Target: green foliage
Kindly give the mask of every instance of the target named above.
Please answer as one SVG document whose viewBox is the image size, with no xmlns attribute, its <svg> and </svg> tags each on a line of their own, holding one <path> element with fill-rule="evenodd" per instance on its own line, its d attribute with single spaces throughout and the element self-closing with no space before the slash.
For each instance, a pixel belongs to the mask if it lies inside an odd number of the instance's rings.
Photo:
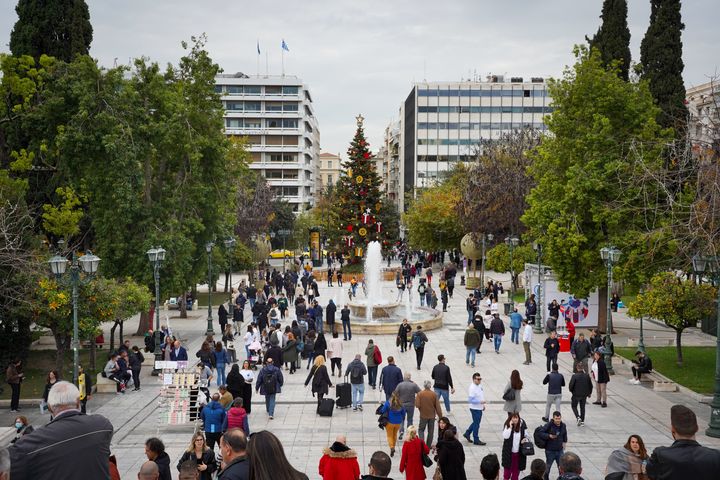
<svg viewBox="0 0 720 480">
<path fill-rule="evenodd" d="M 643 293 L 639 294 L 634 302 L 629 305 L 628 314 L 633 317 L 650 317 L 660 320 L 676 331 L 676 343 L 678 364 L 682 364 L 681 334 L 685 328 L 696 325 L 701 320 L 715 314 L 715 301 L 718 289 L 710 285 L 706 284 L 697 285 L 689 280 L 681 280 L 671 272 L 663 272 L 656 275 L 651 279 L 648 289 Z"/>
<path fill-rule="evenodd" d="M 288 230 L 293 231 L 296 217 L 292 210 L 292 206 L 286 201 L 281 199 L 274 199 L 272 202 L 272 207 L 273 215 L 268 228 L 270 232 L 275 232 L 275 237 L 271 239 L 271 244 L 273 249 L 280 249 L 283 245 L 283 237 L 278 234 L 278 230 Z M 290 234 L 284 239 L 286 248 L 291 237 Z"/>
<path fill-rule="evenodd" d="M 566 70 L 562 79 L 550 82 L 549 87 L 555 111 L 545 119 L 551 134 L 541 143 L 529 172 L 537 185 L 527 197 L 529 207 L 521 219 L 529 228 L 529 238 L 539 240 L 544 248 L 543 262 L 550 265 L 557 276 L 561 289 L 582 297 L 606 282 L 606 271 L 599 254 L 600 248 L 613 243 L 624 252 L 623 260 L 642 255 L 648 248 L 645 238 L 636 232 L 643 227 L 629 206 L 618 203 L 634 186 L 621 188 L 619 178 L 630 175 L 625 157 L 631 144 L 636 141 L 654 145 L 645 154 L 650 158 L 657 158 L 657 146 L 666 138 L 655 121 L 657 110 L 645 85 L 626 82 L 619 78 L 613 70 L 605 70 L 598 52 L 589 52 L 585 47 L 575 47 L 577 61 L 573 68 Z M 657 266 L 647 260 L 635 274 L 635 279 L 650 275 Z M 621 277 L 629 273 L 621 268 L 617 271 Z"/>
<path fill-rule="evenodd" d="M 349 253 L 358 259 L 359 248 L 364 252 L 369 242 L 375 240 L 380 242 L 384 250 L 391 248 L 393 242 L 397 239 L 398 227 L 397 213 L 386 199 L 382 197 L 380 191 L 381 179 L 376 171 L 369 145 L 365 139 L 362 123 L 360 120 L 355 135 L 348 150 L 348 161 L 343 164 L 345 171 L 341 174 L 337 184 L 337 193 L 339 224 L 333 225 L 335 244 L 341 250 Z"/>
<path fill-rule="evenodd" d="M 682 56 L 682 41 L 681 37 L 684 27 L 681 16 L 681 0 L 651 0 L 651 6 L 650 25 L 640 45 L 642 78 L 648 80 L 650 90 L 661 111 L 658 117 L 658 121 L 662 126 L 675 128 L 678 138 L 682 138 L 688 113 L 685 103 L 686 93 L 682 75 L 684 67 Z"/>
<path fill-rule="evenodd" d="M 80 229 L 79 223 L 85 213 L 81 209 L 75 209 L 82 204 L 81 200 L 75 193 L 71 187 L 64 188 L 60 187 L 55 191 L 61 201 L 60 206 L 56 206 L 47 204 L 43 206 L 43 228 L 49 233 L 61 237 L 68 237 L 78 234 Z"/>
<path fill-rule="evenodd" d="M 502 241 L 486 252 L 487 259 L 486 264 L 487 269 L 497 272 L 511 272 L 510 255 L 509 247 Z M 516 276 L 525 270 L 525 263 L 532 263 L 536 261 L 536 255 L 531 245 L 523 244 L 513 248 L 512 263 L 512 271 Z"/>
<path fill-rule="evenodd" d="M 92 39 L 93 30 L 90 20 L 89 10 L 85 0 L 19 0 L 16 9 L 18 19 L 10 36 L 10 49 L 15 56 L 28 55 L 38 59 L 43 53 L 70 63 L 77 55 L 87 55 L 89 50 Z"/>
<path fill-rule="evenodd" d="M 464 234 L 457 212 L 457 205 L 460 201 L 460 190 L 452 186 L 452 182 L 448 182 L 438 186 L 429 188 L 422 191 L 403 216 L 403 221 L 408 229 L 408 243 L 413 248 L 434 251 L 444 249 L 458 248 L 460 241 Z"/>
<path fill-rule="evenodd" d="M 630 33 L 627 22 L 628 9 L 626 0 L 604 0 L 601 17 L 602 23 L 593 39 L 587 39 L 591 49 L 597 49 L 600 53 L 603 65 L 607 68 L 617 66 L 616 72 L 623 80 L 628 81 L 631 58 L 630 47 Z"/>
</svg>

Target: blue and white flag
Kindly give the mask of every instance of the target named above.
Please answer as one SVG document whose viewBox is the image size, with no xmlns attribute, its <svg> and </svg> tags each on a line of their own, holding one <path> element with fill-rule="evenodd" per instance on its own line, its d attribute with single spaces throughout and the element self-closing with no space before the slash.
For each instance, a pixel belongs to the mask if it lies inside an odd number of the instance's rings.
<svg viewBox="0 0 720 480">
<path fill-rule="evenodd" d="M 259 45 L 259 39 L 257 42 L 257 52 L 259 56 L 261 53 Z"/>
<path fill-rule="evenodd" d="M 282 43 L 281 46 L 282 50 L 288 51 L 289 53 L 289 49 L 284 39 L 282 39 Z"/>
</svg>

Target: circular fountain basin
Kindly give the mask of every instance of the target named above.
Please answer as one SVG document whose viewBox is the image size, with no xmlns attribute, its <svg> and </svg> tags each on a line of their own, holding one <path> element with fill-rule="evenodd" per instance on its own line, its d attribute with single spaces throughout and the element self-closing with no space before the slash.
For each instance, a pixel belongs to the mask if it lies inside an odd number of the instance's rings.
<svg viewBox="0 0 720 480">
<path fill-rule="evenodd" d="M 372 304 L 373 314 L 371 321 L 366 321 L 367 304 L 359 302 L 350 302 L 349 306 L 351 311 L 350 320 L 353 333 L 364 334 L 389 334 L 396 335 L 399 325 L 404 318 L 408 318 L 409 323 L 414 326 L 422 325 L 423 330 L 432 330 L 442 327 L 442 311 L 428 307 L 413 307 L 410 316 L 406 316 L 405 306 L 398 303 L 390 303 Z"/>
</svg>

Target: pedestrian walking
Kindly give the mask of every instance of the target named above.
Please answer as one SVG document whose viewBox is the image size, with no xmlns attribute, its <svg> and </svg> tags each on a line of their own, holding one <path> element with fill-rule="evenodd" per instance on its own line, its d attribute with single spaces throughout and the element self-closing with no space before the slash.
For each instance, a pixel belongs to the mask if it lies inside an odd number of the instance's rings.
<svg viewBox="0 0 720 480">
<path fill-rule="evenodd" d="M 396 343 L 400 346 L 401 352 L 407 351 L 408 347 L 408 336 L 412 330 L 412 326 L 408 324 L 408 319 L 404 318 L 398 330 L 397 339 Z"/>
<path fill-rule="evenodd" d="M 480 355 L 481 346 L 486 335 L 485 323 L 482 315 L 478 311 L 473 318 L 472 324 L 478 332 L 480 336 L 479 343 L 476 349 L 476 353 Z"/>
<path fill-rule="evenodd" d="M 503 476 L 503 480 L 518 480 L 520 472 L 525 470 L 527 458 L 521 451 L 521 444 L 530 441 L 530 436 L 527 431 L 527 426 L 524 420 L 521 419 L 519 413 L 515 412 L 510 415 L 505 422 L 502 434 L 503 440 L 501 459 L 501 464 L 504 469 Z"/>
<path fill-rule="evenodd" d="M 331 446 L 323 449 L 323 454 L 319 462 L 318 469 L 319 475 L 325 480 L 359 479 L 360 475 L 360 469 L 356 451 L 347 446 L 347 438 L 343 435 L 338 435 Z"/>
<path fill-rule="evenodd" d="M 464 449 L 462 445 L 458 440 L 455 432 L 451 429 L 447 429 L 439 440 L 437 446 L 437 453 L 436 460 L 443 479 L 467 480 L 466 472 L 464 467 L 465 459 Z"/>
<path fill-rule="evenodd" d="M 220 327 L 220 332 L 224 332 L 227 324 L 228 324 L 228 311 L 224 303 L 220 303 L 217 313 Z"/>
<path fill-rule="evenodd" d="M 503 408 L 508 414 L 509 419 L 513 413 L 520 412 L 522 408 L 521 391 L 523 387 L 523 381 L 522 381 L 518 370 L 512 370 L 510 378 L 503 391 L 503 399 L 505 402 Z"/>
<path fill-rule="evenodd" d="M 342 364 L 343 342 L 339 337 L 338 332 L 333 332 L 328 348 L 328 352 L 330 359 L 331 365 L 332 375 L 335 375 L 335 370 L 337 366 L 337 376 L 340 377 L 342 376 Z"/>
<path fill-rule="evenodd" d="M 447 283 L 443 280 L 441 280 L 439 285 L 440 289 L 441 297 L 441 301 L 443 308 L 442 312 L 447 312 L 448 298 L 448 292 Z"/>
<path fill-rule="evenodd" d="M 589 374 L 584 371 L 582 363 L 577 363 L 575 366 L 576 371 L 571 378 L 569 384 L 569 390 L 571 393 L 571 407 L 576 419 L 578 426 L 584 426 L 585 418 L 585 410 L 587 398 L 591 398 L 593 386 Z M 578 411 L 579 404 L 579 413 Z"/>
<path fill-rule="evenodd" d="M 413 425 L 413 421 L 415 406 L 415 401 L 416 395 L 420 392 L 420 388 L 416 383 L 412 381 L 410 372 L 405 372 L 403 381 L 396 387 L 395 391 L 398 395 L 401 403 L 406 411 L 405 422 L 400 426 L 399 439 L 402 441 L 405 428 Z"/>
<path fill-rule="evenodd" d="M 436 418 L 442 417 L 442 412 L 438 396 L 431 390 L 432 382 L 426 380 L 423 384 L 423 390 L 418 393 L 415 398 L 415 406 L 418 410 L 419 414 L 419 426 L 418 430 L 420 438 L 430 447 L 433 445 L 434 429 Z M 425 438 L 425 431 L 427 427 L 428 434 Z"/>
<path fill-rule="evenodd" d="M 499 354 L 499 350 L 502 342 L 502 339 L 505 333 L 505 327 L 503 322 L 500 318 L 498 314 L 494 314 L 490 326 L 490 331 L 493 336 L 494 346 L 496 354 Z"/>
<path fill-rule="evenodd" d="M 526 319 L 530 325 L 534 325 L 537 312 L 537 303 L 535 299 L 535 295 L 533 292 L 526 301 L 525 304 L 525 311 Z"/>
<path fill-rule="evenodd" d="M 610 380 L 609 373 L 608 371 L 602 355 L 598 350 L 594 354 L 594 362 L 591 367 L 593 378 L 596 383 L 596 400 L 593 404 L 602 406 L 602 408 L 607 408 L 607 384 Z"/>
<path fill-rule="evenodd" d="M 398 432 L 404 420 L 406 412 L 401 403 L 397 393 L 392 393 L 389 399 L 385 401 L 379 409 L 380 414 L 388 413 L 388 422 L 385 426 L 386 436 L 390 450 L 390 457 L 394 456 Z"/>
<path fill-rule="evenodd" d="M 284 381 L 282 372 L 274 363 L 272 358 L 267 358 L 265 365 L 259 373 L 255 388 L 261 395 L 265 396 L 266 410 L 270 420 L 274 418 L 276 395 L 280 393 Z"/>
<path fill-rule="evenodd" d="M 543 381 L 543 385 L 548 385 L 548 390 L 546 400 L 545 416 L 541 419 L 545 422 L 549 422 L 549 414 L 551 406 L 554 402 L 556 411 L 560 411 L 560 406 L 562 398 L 562 389 L 565 385 L 565 380 L 563 375 L 558 372 L 558 365 L 554 364 L 552 367 L 552 372 L 546 375 Z"/>
<path fill-rule="evenodd" d="M 365 350 L 366 362 L 368 373 L 368 384 L 374 389 L 376 389 L 377 371 L 379 366 L 382 362 L 382 356 L 380 350 L 374 343 L 372 339 L 369 339 L 368 344 Z"/>
<path fill-rule="evenodd" d="M 539 432 L 540 437 L 546 441 L 545 451 L 546 461 L 546 467 L 544 479 L 548 480 L 552 465 L 555 462 L 559 464 L 560 459 L 563 454 L 568 439 L 567 434 L 567 427 L 562 421 L 562 417 L 560 411 L 554 411 L 552 421 L 546 423 Z"/>
<path fill-rule="evenodd" d="M 468 321 L 467 319 L 468 324 L 471 323 L 478 308 L 477 301 L 473 293 L 470 293 L 466 300 L 466 309 L 468 316 Z"/>
<path fill-rule="evenodd" d="M 307 377 L 304 383 L 305 387 L 312 381 L 311 391 L 313 396 L 317 395 L 317 405 L 316 414 L 319 414 L 319 410 L 323 399 L 329 392 L 329 388 L 333 386 L 325 364 L 325 359 L 323 355 L 318 355 L 315 359 L 314 364 Z"/>
<path fill-rule="evenodd" d="M 575 365 L 581 364 L 585 372 L 589 372 L 588 365 L 588 360 L 592 353 L 592 347 L 589 341 L 585 337 L 584 333 L 580 333 L 578 337 L 571 345 L 570 353 L 574 361 L 573 369 L 575 370 Z"/>
<path fill-rule="evenodd" d="M 471 365 L 474 369 L 477 350 L 482 342 L 481 335 L 475 327 L 473 323 L 468 325 L 464 335 L 464 345 L 466 349 L 466 365 Z"/>
<path fill-rule="evenodd" d="M 287 336 L 287 341 L 282 348 L 282 355 L 283 363 L 286 363 L 286 369 L 289 362 L 289 374 L 294 374 L 296 370 L 298 362 L 299 353 L 298 346 L 299 346 L 294 334 L 289 332 Z"/>
<path fill-rule="evenodd" d="M 445 363 L 445 356 L 441 353 L 438 357 L 438 364 L 434 366 L 430 376 L 434 381 L 433 387 L 436 394 L 444 400 L 445 408 L 446 412 L 450 412 L 450 394 L 455 392 L 450 369 Z"/>
<path fill-rule="evenodd" d="M 407 430 L 407 437 L 403 445 L 401 459 L 399 467 L 400 472 L 405 474 L 406 480 L 424 480 L 426 477 L 424 465 L 421 457 L 430 453 L 428 445 L 419 437 L 415 426 L 410 425 Z"/>
<path fill-rule="evenodd" d="M 10 411 L 14 413 L 19 410 L 19 404 L 21 385 L 24 378 L 24 374 L 22 371 L 22 360 L 16 358 L 8 365 L 6 372 L 6 382 L 11 386 L 11 394 Z"/>
<path fill-rule="evenodd" d="M 429 341 L 427 336 L 423 331 L 421 325 L 418 325 L 415 332 L 412 335 L 412 346 L 415 351 L 416 356 L 417 370 L 421 370 L 421 365 L 424 353 L 425 344 Z"/>
<path fill-rule="evenodd" d="M 479 430 L 483 412 L 486 406 L 486 402 L 484 394 L 484 390 L 481 384 L 482 378 L 479 372 L 473 373 L 472 383 L 469 387 L 468 392 L 468 397 L 469 407 L 472 419 L 471 423 L 463 435 L 466 440 L 476 445 L 486 445 L 486 443 L 481 441 L 479 437 Z"/>
<path fill-rule="evenodd" d="M 346 303 L 341 312 L 341 319 L 343 331 L 343 340 L 347 341 L 352 339 L 352 334 L 350 320 L 350 311 L 349 307 Z"/>
<path fill-rule="evenodd" d="M 549 334 L 548 338 L 546 338 L 543 346 L 545 350 L 546 360 L 546 369 L 549 374 L 552 370 L 550 365 L 557 366 L 557 360 L 559 353 L 560 349 L 559 342 L 557 338 L 557 332 L 553 330 Z"/>
<path fill-rule="evenodd" d="M 335 335 L 337 332 L 335 325 L 335 318 L 337 307 L 332 299 L 330 299 L 325 309 L 325 316 L 329 331 L 329 333 L 333 335 L 333 338 L 336 338 Z M 322 317 L 322 310 L 320 309 L 320 320 Z M 316 318 L 318 317 L 318 313 L 316 309 Z M 320 308 L 319 304 L 316 308 Z"/>
<path fill-rule="evenodd" d="M 510 319 L 509 326 L 511 330 L 511 342 L 519 345 L 519 332 L 521 327 L 523 323 L 523 317 L 518 312 L 517 308 L 514 308 L 512 313 L 510 315 Z"/>
<path fill-rule="evenodd" d="M 525 354 L 525 360 L 524 365 L 530 365 L 532 362 L 531 347 L 533 335 L 533 329 L 532 327 L 525 318 L 522 323 L 523 327 L 523 331 L 522 336 L 523 346 Z"/>
<path fill-rule="evenodd" d="M 246 360 L 243 362 L 242 367 L 239 371 L 242 380 L 240 384 L 241 389 L 240 392 L 240 396 L 243 401 L 243 407 L 248 415 L 251 413 L 253 382 L 255 378 L 255 374 L 251 366 L 250 362 Z M 234 370 L 237 365 L 233 365 L 231 371 Z M 237 398 L 234 394 L 232 398 Z"/>
<path fill-rule="evenodd" d="M 216 443 L 218 443 L 222 434 L 222 427 L 226 417 L 226 412 L 224 407 L 219 402 L 221 396 L 217 393 L 212 395 L 211 400 L 202 410 L 200 416 L 203 423 L 203 427 L 208 446 L 213 451 Z"/>
<path fill-rule="evenodd" d="M 182 466 L 186 461 L 190 461 L 196 464 L 196 470 L 198 473 L 198 480 L 211 480 L 215 471 L 217 470 L 217 466 L 214 451 L 206 443 L 205 437 L 202 432 L 197 432 L 192 435 L 190 444 L 181 457 L 177 464 L 178 471 L 180 471 Z"/>
<path fill-rule="evenodd" d="M 78 365 L 78 388 L 80 395 L 81 413 L 87 413 L 87 401 L 92 398 L 92 385 L 93 387 L 91 376 L 86 373 L 82 365 Z M 138 388 L 135 390 L 139 390 L 139 386 Z M 139 371 L 138 374 L 139 377 Z"/>
<path fill-rule="evenodd" d="M 362 363 L 360 354 L 356 354 L 354 360 L 349 363 L 346 370 L 345 377 L 349 377 L 352 395 L 352 411 L 363 410 L 363 401 L 365 385 L 364 384 L 364 377 L 368 372 L 365 365 Z"/>
<path fill-rule="evenodd" d="M 390 356 L 387 359 L 388 363 L 389 364 L 382 369 L 379 382 L 381 387 L 388 401 L 397 386 L 399 384 L 403 381 L 403 377 L 401 369 L 394 364 L 394 357 Z"/>
<path fill-rule="evenodd" d="M 224 385 L 226 381 L 226 375 L 225 371 L 228 364 L 232 364 L 230 356 L 221 341 L 215 343 L 214 353 L 215 365 L 217 377 L 217 386 Z"/>
</svg>

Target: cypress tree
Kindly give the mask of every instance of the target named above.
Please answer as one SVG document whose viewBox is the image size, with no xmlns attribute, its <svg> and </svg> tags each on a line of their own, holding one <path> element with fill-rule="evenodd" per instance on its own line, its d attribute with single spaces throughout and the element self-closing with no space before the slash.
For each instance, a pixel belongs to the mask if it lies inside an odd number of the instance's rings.
<svg viewBox="0 0 720 480">
<path fill-rule="evenodd" d="M 646 34 L 641 43 L 641 66 L 642 78 L 648 81 L 650 90 L 661 111 L 658 121 L 663 127 L 675 127 L 678 139 L 684 134 L 686 120 L 688 112 L 685 103 L 686 93 L 682 76 L 684 65 L 682 58 L 682 46 L 681 33 L 684 28 L 681 18 L 681 0 L 651 0 L 651 8 L 650 23 Z"/>
<path fill-rule="evenodd" d="M 91 24 L 88 6 L 84 0 L 19 0 L 16 9 L 18 20 L 15 24 L 10 37 L 10 49 L 13 55 L 30 55 L 37 59 L 43 54 L 49 55 L 69 63 L 78 54 L 84 55 L 88 54 L 92 38 L 93 29 Z"/>
<path fill-rule="evenodd" d="M 627 82 L 629 75 L 629 70 L 631 59 L 630 46 L 630 33 L 627 22 L 628 9 L 626 0 L 604 0 L 601 17 L 602 23 L 593 39 L 586 38 L 590 45 L 591 49 L 595 49 L 600 52 L 602 63 L 606 69 L 615 61 L 619 61 L 619 67 L 618 76 Z"/>
</svg>

